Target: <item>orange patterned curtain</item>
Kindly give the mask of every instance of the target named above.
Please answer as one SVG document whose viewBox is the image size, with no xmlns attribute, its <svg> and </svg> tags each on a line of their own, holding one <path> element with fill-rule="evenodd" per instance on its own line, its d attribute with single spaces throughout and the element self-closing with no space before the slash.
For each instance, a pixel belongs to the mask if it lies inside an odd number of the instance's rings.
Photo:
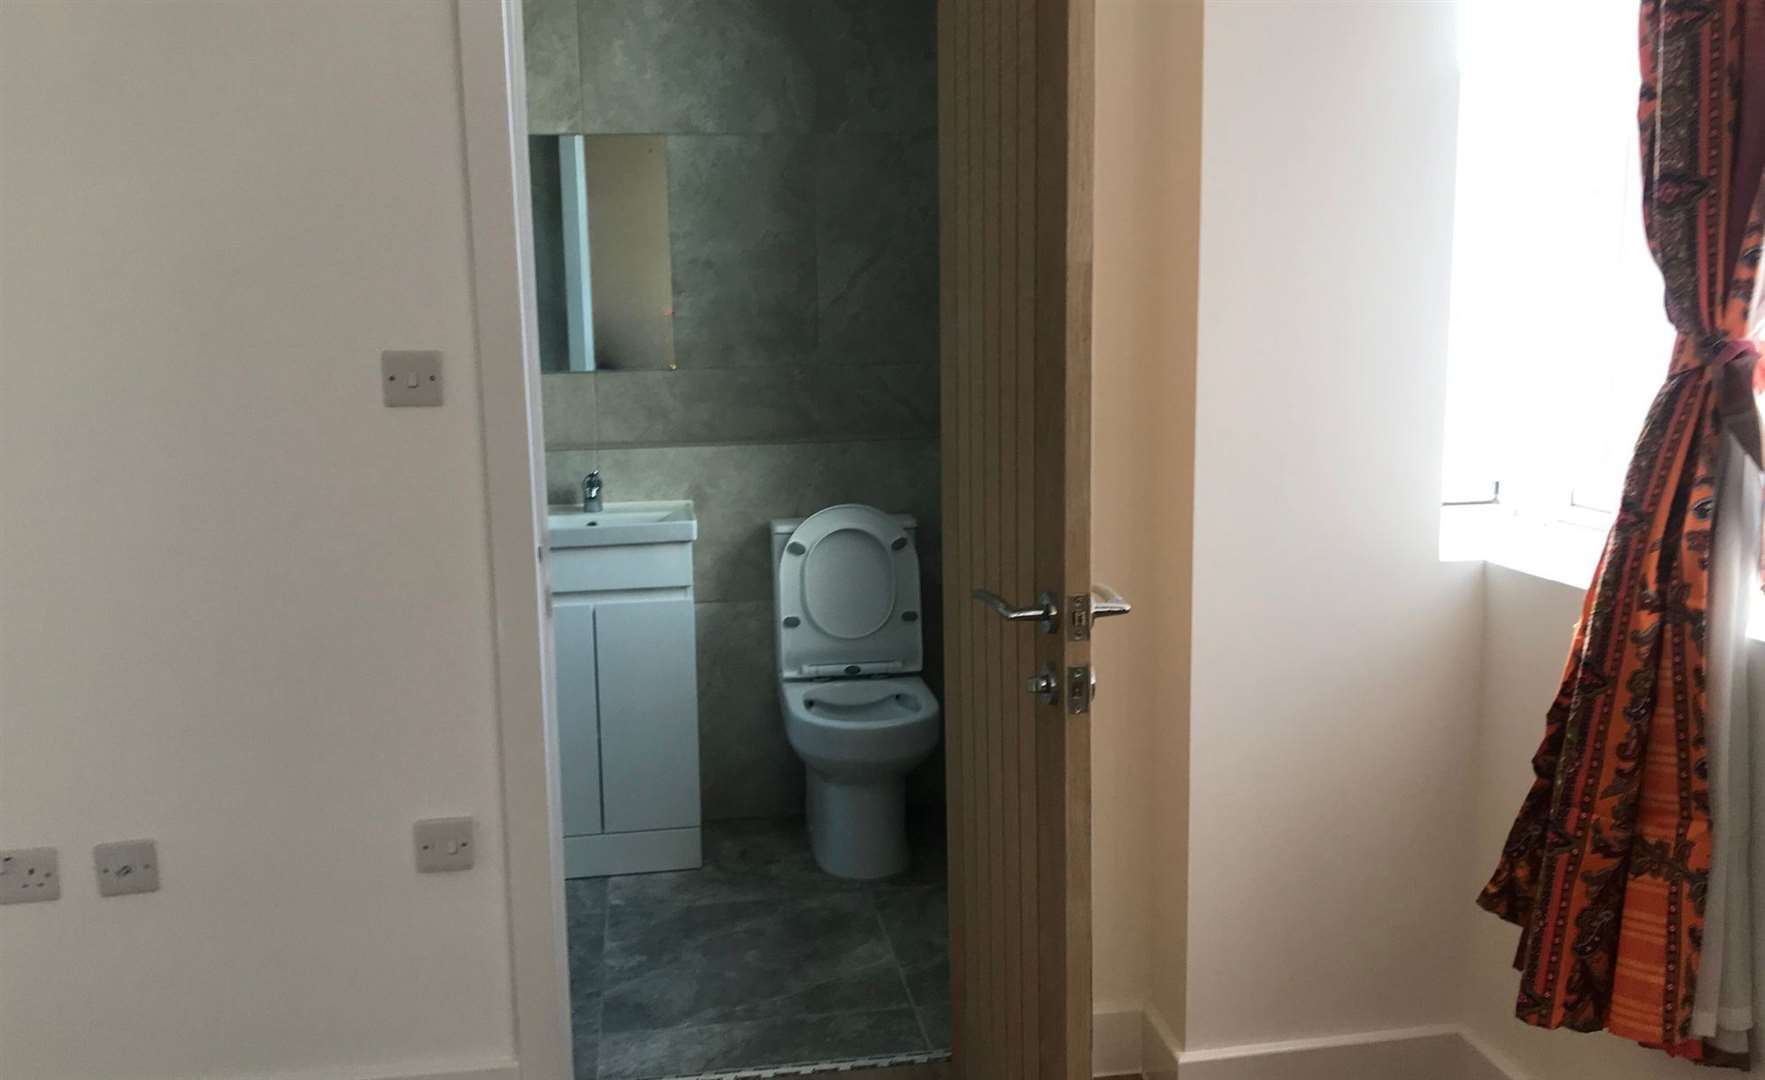
<svg viewBox="0 0 1765 1080">
<path fill-rule="evenodd" d="M 1577 626 L 1567 666 L 1533 762 L 1535 778 L 1479 905 L 1523 928 L 1515 963 L 1522 976 L 1515 1014 L 1533 1026 L 1609 1032 L 1684 1057 L 1713 1062 L 1720 1055 L 1689 1034 L 1712 849 L 1705 741 L 1704 627 L 1709 585 L 1708 554 L 1717 507 L 1716 472 L 1724 431 L 1732 431 L 1756 462 L 1760 432 L 1752 389 L 1757 356 L 1750 337 L 1761 236 L 1760 186 L 1765 107 L 1741 108 L 1765 99 L 1765 0 L 1643 0 L 1640 21 L 1641 85 L 1639 116 L 1647 237 L 1664 281 L 1667 313 L 1679 333 L 1666 380 L 1651 407 L 1627 474 L 1622 500 Z"/>
</svg>

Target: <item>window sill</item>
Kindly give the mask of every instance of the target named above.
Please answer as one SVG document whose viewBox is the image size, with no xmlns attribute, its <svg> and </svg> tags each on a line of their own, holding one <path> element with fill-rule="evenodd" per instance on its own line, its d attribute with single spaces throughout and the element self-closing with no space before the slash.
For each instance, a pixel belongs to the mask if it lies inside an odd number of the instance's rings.
<svg viewBox="0 0 1765 1080">
<path fill-rule="evenodd" d="M 1441 511 L 1440 556 L 1442 562 L 1482 561 L 1584 591 L 1590 584 L 1607 535 L 1607 527 L 1522 516 L 1501 504 L 1444 506 Z M 1756 641 L 1765 641 L 1765 604 L 1754 603 L 1749 614 L 1748 637 Z"/>
</svg>

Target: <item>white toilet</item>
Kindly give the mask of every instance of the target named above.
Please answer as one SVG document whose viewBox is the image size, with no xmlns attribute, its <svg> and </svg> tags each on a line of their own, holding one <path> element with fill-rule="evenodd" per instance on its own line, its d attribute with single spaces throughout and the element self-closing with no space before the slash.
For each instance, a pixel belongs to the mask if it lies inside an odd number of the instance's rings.
<svg viewBox="0 0 1765 1080">
<path fill-rule="evenodd" d="M 899 873 L 908 867 L 904 794 L 905 774 L 929 755 L 939 739 L 939 704 L 919 674 L 923 660 L 919 579 L 914 519 L 855 503 L 829 507 L 803 519 L 782 519 L 771 522 L 781 710 L 788 740 L 808 766 L 807 816 L 813 854 L 823 870 L 843 878 L 872 879 Z"/>
</svg>

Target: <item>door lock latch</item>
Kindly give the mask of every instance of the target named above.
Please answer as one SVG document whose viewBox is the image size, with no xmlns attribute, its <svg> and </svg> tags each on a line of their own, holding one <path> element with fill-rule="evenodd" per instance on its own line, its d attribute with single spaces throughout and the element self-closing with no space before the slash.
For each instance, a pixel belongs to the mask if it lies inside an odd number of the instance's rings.
<svg viewBox="0 0 1765 1080">
<path fill-rule="evenodd" d="M 1095 669 L 1089 665 L 1068 667 L 1066 683 L 1067 709 L 1070 714 L 1083 715 L 1088 713 L 1090 706 L 1096 695 L 1097 681 Z"/>
<path fill-rule="evenodd" d="M 1097 619 L 1131 614 L 1132 606 L 1128 601 L 1108 585 L 1096 584 L 1088 594 L 1074 594 L 1068 597 L 1068 636 L 1071 641 L 1090 640 L 1093 625 Z"/>
<path fill-rule="evenodd" d="M 1052 704 L 1057 700 L 1059 693 L 1059 684 L 1053 664 L 1044 664 L 1038 672 L 1026 679 L 1025 690 L 1036 697 L 1044 704 Z"/>
</svg>

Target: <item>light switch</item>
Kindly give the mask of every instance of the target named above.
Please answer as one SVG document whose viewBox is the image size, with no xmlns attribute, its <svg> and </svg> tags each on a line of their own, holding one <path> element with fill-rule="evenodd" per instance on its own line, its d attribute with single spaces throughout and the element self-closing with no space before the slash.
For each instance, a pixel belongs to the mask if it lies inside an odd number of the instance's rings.
<svg viewBox="0 0 1765 1080">
<path fill-rule="evenodd" d="M 411 351 L 389 350 L 383 352 L 381 358 L 381 376 L 384 404 L 389 407 L 436 406 L 443 404 L 442 354 L 438 351 Z"/>
<path fill-rule="evenodd" d="M 159 865 L 155 842 L 149 839 L 98 844 L 94 849 L 94 862 L 100 896 L 106 897 L 158 891 L 159 887 Z"/>
<path fill-rule="evenodd" d="M 414 829 L 417 869 L 421 872 L 444 872 L 470 869 L 474 863 L 474 825 L 471 817 L 419 820 Z"/>
</svg>

